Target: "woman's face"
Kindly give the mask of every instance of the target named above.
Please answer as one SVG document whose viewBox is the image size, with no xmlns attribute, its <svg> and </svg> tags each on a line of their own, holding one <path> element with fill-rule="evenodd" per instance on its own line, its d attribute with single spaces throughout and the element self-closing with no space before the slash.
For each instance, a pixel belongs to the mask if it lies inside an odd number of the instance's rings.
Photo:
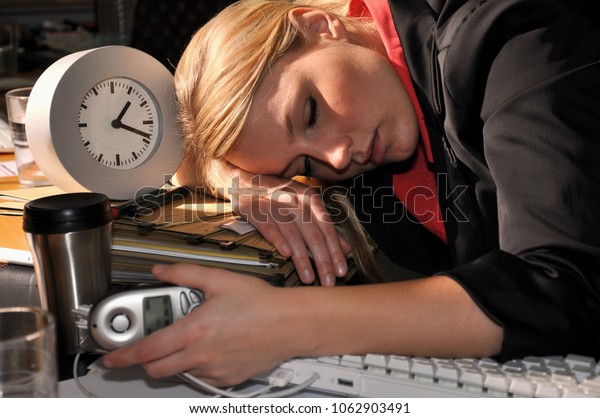
<svg viewBox="0 0 600 418">
<path fill-rule="evenodd" d="M 280 58 L 262 80 L 252 104 L 245 130 L 238 147 L 227 157 L 230 163 L 246 171 L 259 174 L 271 174 L 289 178 L 298 175 L 306 175 L 325 180 L 337 180 L 351 177 L 384 164 L 409 158 L 417 146 L 419 134 L 415 111 L 404 87 L 389 61 L 375 50 L 336 39 L 322 40 L 312 49 L 291 52 Z"/>
</svg>

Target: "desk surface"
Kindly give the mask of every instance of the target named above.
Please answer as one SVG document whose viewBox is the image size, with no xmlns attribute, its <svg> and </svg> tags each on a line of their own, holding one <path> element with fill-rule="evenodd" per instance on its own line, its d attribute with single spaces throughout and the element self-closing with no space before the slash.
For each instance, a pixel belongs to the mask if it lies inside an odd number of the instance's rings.
<svg viewBox="0 0 600 418">
<path fill-rule="evenodd" d="M 28 248 L 22 228 L 22 219 L 18 216 L 0 216 L 0 231 L 3 231 L 0 235 L 0 247 L 19 249 L 23 250 L 27 250 Z M 19 189 L 19 185 L 17 181 L 13 182 L 9 182 L 0 184 L 0 189 L 5 190 L 10 190 Z M 7 154 L 0 154 L 0 161 L 6 161 L 14 159 L 14 155 L 9 153 Z"/>
<path fill-rule="evenodd" d="M 32 267 L 16 265 L 8 265 L 0 261 L 0 283 L 2 287 L 0 294 L 0 307 L 27 305 L 39 305 L 39 300 Z M 22 229 L 22 218 L 19 216 L 6 216 L 0 215 L 0 247 L 24 250 L 28 250 L 28 246 L 26 242 L 25 235 Z M 17 181 L 0 184 L 0 189 L 5 190 L 12 190 L 19 189 L 19 185 Z M 0 161 L 6 161 L 14 159 L 14 154 L 0 154 Z"/>
</svg>

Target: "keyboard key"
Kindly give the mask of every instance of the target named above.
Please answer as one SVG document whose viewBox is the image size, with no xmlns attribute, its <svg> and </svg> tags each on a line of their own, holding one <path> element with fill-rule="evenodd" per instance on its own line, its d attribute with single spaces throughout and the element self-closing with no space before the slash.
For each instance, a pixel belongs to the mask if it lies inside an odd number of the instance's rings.
<svg viewBox="0 0 600 418">
<path fill-rule="evenodd" d="M 365 367 L 364 362 L 364 358 L 363 356 L 355 355 L 344 355 L 341 357 L 340 364 L 341 366 L 354 368 L 361 369 Z"/>
<path fill-rule="evenodd" d="M 569 388 L 564 388 L 563 391 L 562 397 L 567 398 L 590 398 L 597 397 L 592 394 L 587 393 L 582 389 L 578 387 L 567 387 Z"/>
<path fill-rule="evenodd" d="M 388 359 L 387 356 L 379 354 L 367 354 L 364 359 L 364 363 L 368 371 L 376 374 L 380 374 L 385 375 L 387 372 Z"/>
<path fill-rule="evenodd" d="M 597 365 L 594 359 L 590 357 L 573 354 L 566 355 L 565 361 L 572 369 L 576 366 L 580 366 L 593 369 Z"/>
<path fill-rule="evenodd" d="M 552 374 L 550 378 L 554 382 L 560 387 L 576 385 L 577 383 L 575 375 L 570 372 L 557 371 Z"/>
<path fill-rule="evenodd" d="M 579 364 L 575 364 L 571 369 L 572 373 L 574 374 L 576 379 L 579 384 L 588 378 L 594 376 L 594 367 L 586 365 Z"/>
<path fill-rule="evenodd" d="M 600 376 L 594 376 L 588 378 L 581 382 L 580 387 L 587 393 L 591 392 L 594 393 L 600 392 Z"/>
<path fill-rule="evenodd" d="M 410 373 L 410 358 L 403 356 L 389 356 L 388 367 L 392 376 L 408 378 Z"/>
<path fill-rule="evenodd" d="M 534 366 L 544 367 L 546 366 L 546 362 L 544 358 L 532 356 L 529 356 L 522 359 L 522 362 L 525 366 L 528 369 Z"/>
<path fill-rule="evenodd" d="M 434 377 L 438 380 L 439 384 L 448 387 L 457 387 L 459 384 L 459 375 L 460 371 L 459 368 L 452 364 L 438 364 L 438 365 L 435 371 Z"/>
<path fill-rule="evenodd" d="M 526 397 L 530 398 L 534 396 L 535 392 L 535 387 L 534 383 L 530 380 L 526 378 L 518 377 L 513 377 L 509 385 L 509 392 L 513 394 L 518 397 Z"/>
<path fill-rule="evenodd" d="M 317 360 L 318 362 L 333 365 L 339 365 L 340 363 L 340 358 L 337 356 L 325 356 L 323 357 L 318 357 Z"/>
<path fill-rule="evenodd" d="M 494 396 L 508 396 L 509 387 L 510 381 L 509 377 L 505 374 L 501 372 L 497 371 L 492 371 L 485 374 L 485 377 L 483 383 L 483 387 L 487 389 Z"/>
<path fill-rule="evenodd" d="M 528 370 L 525 364 L 520 360 L 510 360 L 502 365 L 502 369 L 505 371 L 524 373 Z"/>
<path fill-rule="evenodd" d="M 552 381 L 547 381 L 545 382 L 538 382 L 535 389 L 534 396 L 538 398 L 557 398 L 562 396 L 562 391 L 560 387 L 554 385 Z"/>
<path fill-rule="evenodd" d="M 483 384 L 484 376 L 482 372 L 476 367 L 470 366 L 472 367 L 462 367 L 460 371 L 459 378 L 459 382 L 463 385 L 465 389 L 470 390 L 474 390 L 481 391 Z"/>
<path fill-rule="evenodd" d="M 429 381 L 433 382 L 434 378 L 435 370 L 435 364 L 431 360 L 423 358 L 416 358 L 411 363 L 411 374 L 413 374 L 418 381 Z"/>
<path fill-rule="evenodd" d="M 570 372 L 570 366 L 563 360 L 565 359 L 554 359 L 547 362 L 546 365 L 552 372 L 553 373 L 558 371 L 567 373 Z"/>
</svg>

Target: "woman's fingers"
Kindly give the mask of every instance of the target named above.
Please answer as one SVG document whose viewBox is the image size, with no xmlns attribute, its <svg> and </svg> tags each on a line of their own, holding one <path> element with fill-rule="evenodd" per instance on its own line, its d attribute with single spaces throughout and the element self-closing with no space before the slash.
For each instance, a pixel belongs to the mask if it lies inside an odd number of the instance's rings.
<svg viewBox="0 0 600 418">
<path fill-rule="evenodd" d="M 315 277 L 315 267 L 322 284 L 327 286 L 335 284 L 335 278 L 345 276 L 348 270 L 345 253 L 350 251 L 349 244 L 338 232 L 319 193 L 317 188 L 310 188 L 303 184 L 270 176 L 261 176 L 261 183 L 263 177 L 267 187 L 246 195 L 240 193 L 236 197 L 234 203 L 235 210 L 253 224 L 266 240 L 273 244 L 282 255 L 291 257 L 302 281 L 307 284 L 313 282 Z M 254 184 L 252 190 L 258 186 Z"/>
</svg>

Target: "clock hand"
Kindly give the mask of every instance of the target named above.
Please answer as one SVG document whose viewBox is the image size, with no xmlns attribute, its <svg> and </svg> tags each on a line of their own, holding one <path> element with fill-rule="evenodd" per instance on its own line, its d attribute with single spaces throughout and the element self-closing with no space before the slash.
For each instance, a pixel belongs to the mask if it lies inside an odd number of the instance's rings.
<svg viewBox="0 0 600 418">
<path fill-rule="evenodd" d="M 130 126 L 124 124 L 119 120 L 114 120 L 112 123 L 112 127 L 115 128 L 121 128 L 131 132 L 147 138 L 150 138 L 150 134 L 147 133 Z"/>
<path fill-rule="evenodd" d="M 144 132 L 130 126 L 126 125 L 122 123 L 122 119 L 126 113 L 132 102 L 127 101 L 117 118 L 111 122 L 111 126 L 115 129 L 119 129 L 121 128 L 144 137 L 149 138 L 150 134 Z"/>
<path fill-rule="evenodd" d="M 131 104 L 131 102 L 127 101 L 127 102 L 116 119 L 115 120 L 120 122 L 124 116 Z M 114 125 L 114 120 L 113 123 Z"/>
</svg>

